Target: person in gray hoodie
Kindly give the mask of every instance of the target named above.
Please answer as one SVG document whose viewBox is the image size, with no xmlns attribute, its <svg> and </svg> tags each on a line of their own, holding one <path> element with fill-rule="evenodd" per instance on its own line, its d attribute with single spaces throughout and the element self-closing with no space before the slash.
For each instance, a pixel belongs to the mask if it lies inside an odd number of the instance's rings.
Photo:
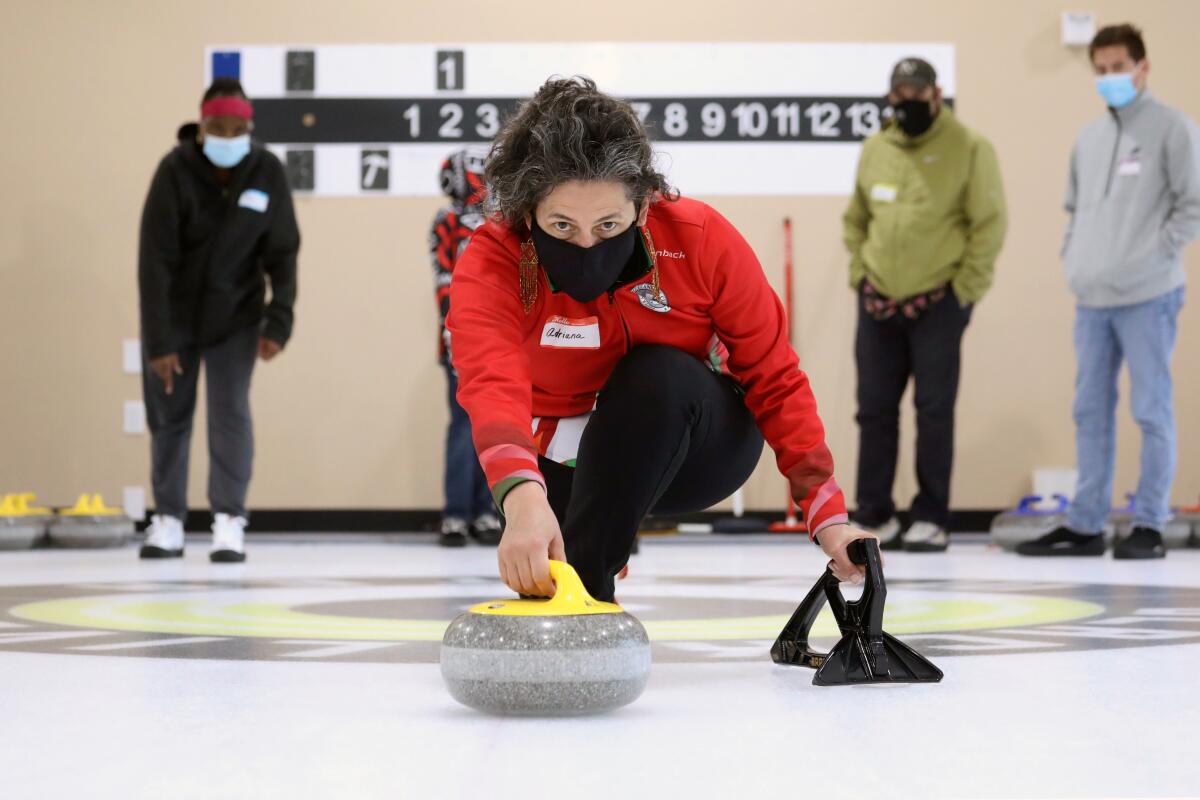
<svg viewBox="0 0 1200 800">
<path fill-rule="evenodd" d="M 1068 283 L 1078 302 L 1074 336 L 1078 364 L 1074 408 L 1079 478 L 1066 525 L 1017 548 L 1024 555 L 1104 555 L 1103 529 L 1111 506 L 1116 447 L 1117 380 L 1123 359 L 1130 368 L 1132 413 L 1142 432 L 1141 466 L 1132 532 L 1115 543 L 1114 558 L 1162 558 L 1165 554 L 1161 532 L 1170 515 L 1169 499 L 1176 463 L 1175 427 L 1170 364 L 1184 292 L 1183 249 L 1200 231 L 1200 131 L 1186 115 L 1154 98 L 1146 88 L 1150 65 L 1140 30 L 1128 24 L 1102 28 L 1088 49 L 1097 77 L 1097 89 L 1109 107 L 1106 114 L 1083 129 L 1072 154 L 1065 206 L 1071 216 L 1062 252 Z"/>
</svg>

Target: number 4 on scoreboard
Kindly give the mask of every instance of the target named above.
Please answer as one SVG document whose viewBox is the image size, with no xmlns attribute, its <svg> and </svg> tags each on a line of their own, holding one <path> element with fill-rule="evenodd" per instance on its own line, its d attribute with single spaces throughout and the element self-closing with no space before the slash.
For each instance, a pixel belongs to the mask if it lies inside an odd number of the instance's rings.
<svg viewBox="0 0 1200 800">
<path fill-rule="evenodd" d="M 438 50 L 436 54 L 436 90 L 461 91 L 464 87 L 464 50 Z"/>
</svg>

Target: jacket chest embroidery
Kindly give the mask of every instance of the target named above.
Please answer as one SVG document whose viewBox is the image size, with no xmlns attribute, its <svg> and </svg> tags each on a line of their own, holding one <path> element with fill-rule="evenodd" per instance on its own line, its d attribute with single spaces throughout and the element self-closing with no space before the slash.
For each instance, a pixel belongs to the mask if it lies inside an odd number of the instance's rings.
<svg viewBox="0 0 1200 800">
<path fill-rule="evenodd" d="M 644 282 L 633 286 L 628 290 L 637 296 L 642 306 L 654 312 L 665 313 L 671 310 L 665 291 L 660 287 L 656 287 L 650 282 Z"/>
</svg>

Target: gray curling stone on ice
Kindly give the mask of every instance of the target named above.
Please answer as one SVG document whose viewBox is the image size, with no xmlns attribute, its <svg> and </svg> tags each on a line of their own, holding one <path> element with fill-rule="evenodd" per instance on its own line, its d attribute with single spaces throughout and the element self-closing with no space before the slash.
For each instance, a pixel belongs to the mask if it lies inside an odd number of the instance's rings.
<svg viewBox="0 0 1200 800">
<path fill-rule="evenodd" d="M 639 621 L 616 604 L 599 602 L 589 596 L 573 568 L 563 562 L 549 562 L 556 590 L 554 598 L 534 600 L 502 600 L 476 605 L 455 619 L 445 632 L 440 654 L 441 673 L 452 696 L 460 703 L 487 713 L 517 716 L 566 716 L 598 713 L 619 708 L 639 698 L 647 682 L 651 661 L 649 637 Z"/>
<path fill-rule="evenodd" d="M 100 494 L 81 495 L 73 508 L 61 511 L 49 527 L 48 536 L 54 546 L 70 548 L 102 548 L 123 546 L 130 541 L 134 533 L 134 523 L 121 509 L 106 507 Z"/>
<path fill-rule="evenodd" d="M 1188 547 L 1192 540 L 1193 528 L 1192 522 L 1185 515 L 1177 511 L 1165 524 L 1161 532 L 1163 537 L 1164 546 L 1169 549 L 1178 549 Z M 1112 512 L 1109 519 L 1110 525 L 1116 532 L 1116 537 L 1120 539 L 1127 538 L 1132 532 L 1136 510 L 1136 496 L 1132 493 L 1126 493 L 1127 505 Z"/>
<path fill-rule="evenodd" d="M 1177 510 L 1176 519 L 1182 522 L 1187 523 L 1190 527 L 1190 533 L 1189 546 L 1200 548 L 1200 503 L 1194 505 L 1182 507 Z"/>
<path fill-rule="evenodd" d="M 1023 498 L 1016 509 L 1006 511 L 996 516 L 991 524 L 990 535 L 992 542 L 1006 550 L 1014 550 L 1018 545 L 1035 539 L 1066 523 L 1066 513 L 1069 502 L 1063 495 L 1054 495 L 1052 499 L 1057 500 L 1057 507 L 1050 509 L 1043 509 L 1038 506 L 1044 499 L 1037 495 L 1030 495 Z"/>
<path fill-rule="evenodd" d="M 36 495 L 29 493 L 5 495 L 0 503 L 0 550 L 9 550 L 30 549 L 40 542 L 45 535 L 49 523 L 53 518 L 53 513 L 50 509 L 31 506 L 36 499 Z"/>
</svg>

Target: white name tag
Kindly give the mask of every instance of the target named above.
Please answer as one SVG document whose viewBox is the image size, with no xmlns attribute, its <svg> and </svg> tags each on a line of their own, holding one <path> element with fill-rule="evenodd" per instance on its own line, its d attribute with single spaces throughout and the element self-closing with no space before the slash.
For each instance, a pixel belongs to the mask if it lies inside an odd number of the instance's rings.
<svg viewBox="0 0 1200 800">
<path fill-rule="evenodd" d="M 239 206 L 263 213 L 267 210 L 269 202 L 269 197 L 265 192 L 255 189 L 247 189 L 240 195 L 238 203 Z"/>
<path fill-rule="evenodd" d="M 1124 159 L 1119 162 L 1117 171 L 1119 176 L 1136 176 L 1140 174 L 1141 170 L 1141 163 L 1139 159 L 1132 158 Z"/>
<path fill-rule="evenodd" d="M 540 342 L 542 347 L 565 349 L 600 349 L 600 340 L 598 318 L 593 316 L 579 319 L 572 319 L 560 316 L 554 316 L 549 318 L 545 324 Z"/>
<path fill-rule="evenodd" d="M 890 203 L 896 200 L 898 193 L 898 187 L 891 184 L 875 184 L 871 190 L 871 199 L 877 201 Z"/>
</svg>

